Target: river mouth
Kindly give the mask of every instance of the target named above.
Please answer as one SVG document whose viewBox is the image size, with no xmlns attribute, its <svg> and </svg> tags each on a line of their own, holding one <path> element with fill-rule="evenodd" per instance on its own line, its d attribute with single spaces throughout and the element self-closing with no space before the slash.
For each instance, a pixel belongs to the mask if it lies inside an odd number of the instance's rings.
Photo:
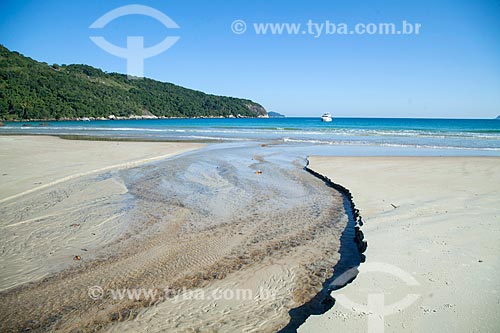
<svg viewBox="0 0 500 333">
<path fill-rule="evenodd" d="M 323 289 L 323 284 L 332 274 L 332 269 L 340 259 L 341 237 L 349 223 L 349 213 L 342 194 L 306 172 L 303 168 L 305 161 L 303 152 L 290 150 L 283 146 L 252 144 L 216 145 L 175 158 L 126 170 L 112 172 L 88 179 L 87 188 L 107 178 L 124 185 L 127 191 L 120 196 L 121 204 L 115 238 L 95 248 L 95 259 L 84 264 L 55 274 L 45 279 L 4 292 L 2 310 L 6 316 L 1 328 L 11 329 L 64 330 L 140 330 L 146 327 L 154 327 L 161 331 L 206 328 L 224 332 L 249 330 L 276 331 L 286 326 L 289 320 L 289 311 L 309 301 Z M 116 299 L 113 290 L 168 290 L 171 297 L 156 298 Z M 87 203 L 95 215 L 101 208 L 104 219 L 109 212 L 102 209 L 107 203 Z M 104 292 L 99 299 L 90 298 L 87 290 L 96 285 Z M 232 291 L 233 297 L 214 298 L 214 290 Z M 180 297 L 193 290 L 203 291 L 204 298 Z M 71 197 L 71 183 L 57 185 Z M 245 298 L 234 297 L 238 290 L 248 290 Z M 30 197 L 31 202 L 45 199 L 34 193 Z"/>
</svg>

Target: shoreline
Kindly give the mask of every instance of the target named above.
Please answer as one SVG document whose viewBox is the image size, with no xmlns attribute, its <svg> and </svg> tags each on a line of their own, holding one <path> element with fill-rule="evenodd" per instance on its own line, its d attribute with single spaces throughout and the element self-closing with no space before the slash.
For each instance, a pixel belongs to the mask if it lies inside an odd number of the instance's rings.
<svg viewBox="0 0 500 333">
<path fill-rule="evenodd" d="M 0 137 L 6 136 L 4 137 L 18 136 L 25 137 L 29 136 L 38 137 L 53 137 L 65 140 L 86 141 L 130 142 L 170 143 L 200 143 L 198 144 L 218 143 L 227 142 L 222 140 L 198 139 L 200 140 L 192 139 L 185 140 L 165 139 L 160 138 L 158 139 L 149 139 L 137 137 L 120 137 L 104 136 L 68 134 L 33 133 L 0 133 Z"/>
<path fill-rule="evenodd" d="M 499 328 L 497 315 L 500 303 L 499 286 L 495 277 L 500 270 L 500 262 L 494 255 L 500 251 L 497 240 L 500 236 L 498 221 L 500 213 L 494 202 L 500 195 L 500 189 L 494 185 L 500 183 L 500 158 L 490 157 L 332 157 L 312 156 L 310 168 L 350 189 L 366 223 L 364 231 L 371 244 L 366 253 L 367 261 L 359 266 L 360 273 L 352 283 L 330 294 L 337 301 L 334 307 L 322 315 L 310 317 L 298 332 L 367 331 L 375 321 L 380 331 L 396 332 L 401 330 L 438 332 L 445 331 L 467 332 L 472 330 L 494 331 Z M 367 302 L 367 294 L 386 296 L 376 307 Z M 397 307 L 392 312 L 380 313 L 391 304 Z M 413 300 L 405 305 L 396 302 L 402 300 Z"/>
<path fill-rule="evenodd" d="M 57 118 L 35 119 L 1 119 L 0 117 L 0 122 L 6 123 L 10 122 L 15 123 L 28 122 L 53 122 L 76 121 L 86 122 L 93 121 L 104 121 L 127 120 L 151 120 L 174 119 L 241 119 L 245 118 L 252 119 L 261 119 L 274 118 L 267 116 L 244 116 L 240 115 L 232 116 L 210 116 L 188 117 L 177 117 L 155 116 L 133 116 L 125 117 L 111 115 L 107 117 L 97 117 L 65 118 L 55 119 Z"/>
</svg>

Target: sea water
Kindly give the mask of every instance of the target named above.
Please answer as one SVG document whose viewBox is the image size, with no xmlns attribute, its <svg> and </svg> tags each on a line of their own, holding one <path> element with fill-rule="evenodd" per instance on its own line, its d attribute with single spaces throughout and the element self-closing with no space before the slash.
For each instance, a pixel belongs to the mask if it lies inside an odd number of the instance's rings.
<svg viewBox="0 0 500 333">
<path fill-rule="evenodd" d="M 75 135 L 162 140 L 175 140 L 252 141 L 268 141 L 293 145 L 335 146 L 350 147 L 355 152 L 362 146 L 361 152 L 382 152 L 387 153 L 401 151 L 401 148 L 419 149 L 420 152 L 426 151 L 432 155 L 437 152 L 462 155 L 471 153 L 485 155 L 500 155 L 500 120 L 476 119 L 414 119 L 392 118 L 334 118 L 332 122 L 323 122 L 318 118 L 244 118 L 242 119 L 169 119 L 147 120 L 83 121 L 70 121 L 46 122 L 42 127 L 40 122 L 7 122 L 4 127 L 0 127 L 0 134 L 30 134 Z"/>
</svg>

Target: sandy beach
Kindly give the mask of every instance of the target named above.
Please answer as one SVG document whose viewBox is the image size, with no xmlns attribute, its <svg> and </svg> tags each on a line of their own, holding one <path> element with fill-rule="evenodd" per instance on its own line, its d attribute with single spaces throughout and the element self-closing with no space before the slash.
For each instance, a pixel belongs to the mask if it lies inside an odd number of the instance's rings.
<svg viewBox="0 0 500 333">
<path fill-rule="evenodd" d="M 369 245 L 366 253 L 366 262 L 360 266 L 360 273 L 350 285 L 331 293 L 336 300 L 335 306 L 323 315 L 310 317 L 298 332 L 423 332 L 495 332 L 499 330 L 500 296 L 500 261 L 498 257 L 500 250 L 500 158 L 478 157 L 321 157 L 310 157 L 310 168 L 349 189 L 364 221 L 363 230 Z"/>
<path fill-rule="evenodd" d="M 346 198 L 304 170 L 302 153 L 293 153 L 278 146 L 249 145 L 234 149 L 218 145 L 202 150 L 203 144 L 175 143 L 73 141 L 41 136 L 0 136 L 0 215 L 1 265 L 0 286 L 2 329 L 110 331 L 183 331 L 202 328 L 220 332 L 275 332 L 290 322 L 290 310 L 300 307 L 318 293 L 340 258 L 340 235 L 347 230 Z M 424 331 L 489 332 L 498 330 L 500 285 L 496 277 L 500 271 L 499 246 L 500 157 L 325 157 L 312 156 L 308 167 L 350 190 L 364 222 L 362 229 L 369 246 L 354 282 L 331 293 L 336 304 L 324 314 L 310 316 L 298 332 L 364 331 L 411 332 Z M 156 297 L 116 298 L 116 290 L 136 290 L 153 289 Z"/>
<path fill-rule="evenodd" d="M 65 259 L 72 254 L 80 253 L 82 248 L 87 250 L 86 256 L 91 258 L 95 255 L 92 249 L 110 242 L 118 237 L 120 233 L 118 219 L 121 215 L 119 198 L 128 191 L 120 181 L 112 177 L 95 182 L 89 181 L 89 177 L 97 176 L 104 173 L 129 168 L 200 148 L 204 144 L 190 143 L 107 142 L 64 140 L 56 137 L 40 136 L 0 136 L 0 214 L 2 249 L 0 283 L 0 291 L 24 283 L 36 280 L 71 266 L 72 262 Z"/>
<path fill-rule="evenodd" d="M 0 192 L 0 203 L 17 198 L 22 195 L 46 188 L 76 178 L 122 168 L 128 168 L 203 147 L 205 145 L 198 143 L 146 142 L 92 141 L 66 140 L 50 136 L 0 136 L 0 157 L 1 161 Z"/>
<path fill-rule="evenodd" d="M 54 331 L 187 331 L 203 329 L 221 332 L 274 332 L 286 326 L 290 320 L 289 311 L 304 304 L 322 290 L 322 285 L 339 259 L 340 237 L 349 221 L 343 196 L 303 170 L 304 157 L 279 148 L 256 143 L 233 148 L 218 144 L 177 157 L 172 155 L 202 147 L 198 144 L 125 142 L 71 141 L 50 137 L 1 137 L 2 200 L 0 204 L 2 252 L 0 258 L 0 329 L 4 331 L 21 330 Z M 154 290 L 155 296 L 143 294 L 119 298 L 118 292 Z M 194 291 L 206 297 L 185 297 Z"/>
</svg>

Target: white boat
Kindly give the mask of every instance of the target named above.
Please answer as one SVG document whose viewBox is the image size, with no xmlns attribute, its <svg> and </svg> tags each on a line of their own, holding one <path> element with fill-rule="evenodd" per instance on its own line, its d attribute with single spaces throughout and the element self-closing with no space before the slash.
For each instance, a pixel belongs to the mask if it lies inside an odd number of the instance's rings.
<svg viewBox="0 0 500 333">
<path fill-rule="evenodd" d="M 323 122 L 330 122 L 332 121 L 332 117 L 330 113 L 324 113 L 321 118 Z"/>
</svg>

